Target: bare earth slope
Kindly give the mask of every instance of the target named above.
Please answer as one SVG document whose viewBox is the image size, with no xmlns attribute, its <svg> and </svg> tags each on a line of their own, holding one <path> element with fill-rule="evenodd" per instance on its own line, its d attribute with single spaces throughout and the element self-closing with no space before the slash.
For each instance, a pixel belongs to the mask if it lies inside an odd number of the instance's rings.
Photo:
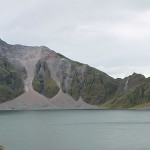
<svg viewBox="0 0 150 150">
<path fill-rule="evenodd" d="M 32 82 L 35 76 L 35 67 L 37 63 L 40 59 L 44 60 L 46 62 L 49 69 L 50 75 L 52 78 L 57 84 L 60 87 L 61 82 L 58 75 L 60 70 L 60 66 L 63 62 L 61 58 L 53 51 L 45 47 L 35 47 L 16 45 L 10 45 L 2 41 L 1 42 L 0 51 L 1 57 L 6 58 L 9 62 L 13 64 L 14 68 L 22 75 L 22 79 L 24 82 L 25 93 L 14 99 L 0 104 L 0 108 L 1 110 L 10 109 L 24 109 L 28 110 L 37 109 L 75 109 L 86 108 L 84 109 L 92 108 L 96 108 L 96 106 L 93 106 L 86 103 L 81 100 L 76 101 L 70 96 L 66 93 L 62 92 L 61 88 L 57 95 L 56 95 L 52 98 L 48 98 L 41 94 L 35 91 L 32 86 Z M 26 71 L 26 74 L 21 73 L 24 67 Z"/>
</svg>

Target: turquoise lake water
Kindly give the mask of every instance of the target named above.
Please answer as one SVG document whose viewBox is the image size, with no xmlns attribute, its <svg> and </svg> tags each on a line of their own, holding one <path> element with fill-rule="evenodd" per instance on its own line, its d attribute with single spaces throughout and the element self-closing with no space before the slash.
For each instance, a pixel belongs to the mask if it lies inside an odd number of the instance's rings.
<svg viewBox="0 0 150 150">
<path fill-rule="evenodd" d="M 6 150 L 150 150 L 150 111 L 144 111 L 122 110 L 55 110 L 53 111 L 0 111 L 0 145 L 4 146 Z"/>
</svg>

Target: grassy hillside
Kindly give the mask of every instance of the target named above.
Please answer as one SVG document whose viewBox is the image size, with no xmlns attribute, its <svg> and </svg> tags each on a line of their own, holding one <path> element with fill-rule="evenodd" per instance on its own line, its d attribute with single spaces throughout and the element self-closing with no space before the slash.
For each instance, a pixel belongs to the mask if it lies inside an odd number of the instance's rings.
<svg viewBox="0 0 150 150">
<path fill-rule="evenodd" d="M 116 91 L 117 89 L 117 84 L 114 79 L 106 75 L 106 74 L 91 67 L 87 66 L 82 77 L 75 73 L 73 77 L 73 79 L 71 85 L 69 94 L 74 98 L 77 100 L 80 96 L 85 102 L 92 104 L 99 104 L 104 103 L 104 102 L 109 100 Z"/>
<path fill-rule="evenodd" d="M 33 84 L 33 89 L 38 92 L 49 98 L 51 98 L 55 96 L 59 91 L 59 87 L 58 86 L 55 82 L 51 77 L 49 70 L 48 70 L 46 62 L 40 60 L 36 65 L 36 74 L 33 80 L 32 86 Z"/>
<path fill-rule="evenodd" d="M 71 64 L 71 70 L 70 74 L 72 77 L 70 78 L 72 78 L 70 86 L 68 93 L 69 94 L 76 100 L 77 100 L 81 97 L 85 102 L 92 104 L 101 104 L 109 100 L 114 95 L 117 90 L 118 86 L 118 83 L 112 78 L 106 74 L 98 70 L 87 65 L 82 64 L 75 61 L 73 61 L 61 55 L 59 55 L 60 57 L 65 58 L 69 60 Z"/>
<path fill-rule="evenodd" d="M 24 85 L 22 80 L 18 73 L 16 72 L 14 68 L 10 63 L 5 60 L 0 59 L 0 103 L 10 100 L 20 95 L 24 92 Z"/>
<path fill-rule="evenodd" d="M 147 80 L 143 75 L 136 74 L 134 73 L 133 75 L 129 76 L 128 88 L 125 90 L 126 89 L 119 90 L 116 94 L 111 100 L 104 104 L 105 107 L 110 108 L 131 108 L 140 105 L 145 105 L 150 102 L 150 81 L 149 77 Z"/>
<path fill-rule="evenodd" d="M 100 71 L 87 65 L 86 66 L 83 73 L 82 69 L 84 65 L 80 63 L 71 60 L 59 54 L 60 57 L 64 58 L 69 60 L 71 64 L 71 70 L 70 74 L 72 79 L 70 85 L 68 93 L 69 94 L 76 100 L 77 100 L 81 97 L 85 102 L 102 106 L 106 108 L 130 108 L 141 105 L 145 105 L 149 103 L 150 103 L 150 78 L 146 79 L 143 75 L 134 73 L 130 76 L 123 79 L 114 79 L 103 72 Z"/>
</svg>

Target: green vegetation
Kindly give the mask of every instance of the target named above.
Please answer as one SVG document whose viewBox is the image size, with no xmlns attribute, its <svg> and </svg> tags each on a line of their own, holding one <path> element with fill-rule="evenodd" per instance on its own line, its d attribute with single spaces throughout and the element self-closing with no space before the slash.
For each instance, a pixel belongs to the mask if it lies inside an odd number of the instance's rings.
<svg viewBox="0 0 150 150">
<path fill-rule="evenodd" d="M 32 82 L 33 89 L 38 92 L 39 92 L 40 83 L 38 79 L 38 76 L 36 74 Z"/>
<path fill-rule="evenodd" d="M 80 83 L 77 77 L 75 75 L 72 80 L 72 82 L 70 86 L 69 92 L 68 93 L 76 100 L 78 100 L 80 96 Z"/>
<path fill-rule="evenodd" d="M 4 147 L 0 145 L 0 150 L 4 150 Z"/>
<path fill-rule="evenodd" d="M 136 74 L 134 74 L 130 76 L 130 79 L 128 85 L 128 89 L 126 90 L 123 89 L 118 92 L 110 101 L 106 102 L 103 106 L 107 108 L 135 108 L 136 106 L 140 107 L 148 105 L 150 102 L 150 78 L 146 79 L 144 76 Z"/>
<path fill-rule="evenodd" d="M 69 94 L 76 100 L 77 100 L 81 97 L 85 102 L 92 104 L 100 105 L 101 107 L 110 108 L 131 108 L 136 106 L 145 105 L 150 102 L 150 78 L 147 79 L 142 75 L 134 73 L 133 75 L 129 76 L 128 88 L 126 89 L 125 90 L 125 85 L 127 81 L 128 78 L 122 79 L 114 79 L 109 76 L 106 74 L 98 70 L 87 65 L 86 64 L 86 69 L 85 69 L 83 74 L 81 76 L 81 72 L 79 72 L 80 68 L 82 68 L 83 64 L 73 61 L 59 54 L 60 57 L 65 58 L 69 60 L 71 64 L 71 71 L 72 79 L 69 88 L 68 94 Z M 61 85 L 62 89 L 63 89 L 65 85 Z"/>
<path fill-rule="evenodd" d="M 36 64 L 36 74 L 34 78 L 32 83 L 33 87 L 34 90 L 49 98 L 51 98 L 55 96 L 59 91 L 59 87 L 58 86 L 53 79 L 52 79 L 46 63 L 47 62 L 45 62 L 41 60 Z"/>
<path fill-rule="evenodd" d="M 81 96 L 84 101 L 91 104 L 99 104 L 103 103 L 107 101 L 113 96 L 116 91 L 118 86 L 116 81 L 115 80 L 104 73 L 87 65 L 86 68 L 83 73 L 76 71 L 82 66 L 78 64 L 76 65 L 75 66 L 75 61 L 72 65 L 72 73 L 73 75 L 72 80 L 69 91 L 68 93 L 76 100 L 78 100 L 80 96 Z"/>
<path fill-rule="evenodd" d="M 84 79 L 83 88 L 81 96 L 84 101 L 91 104 L 100 104 L 105 102 L 109 100 L 114 93 L 115 93 L 117 89 L 117 85 L 114 79 L 110 77 L 104 73 L 88 66 L 84 74 Z"/>
<path fill-rule="evenodd" d="M 58 56 L 62 58 L 66 58 L 65 59 L 69 60 L 73 68 L 72 69 L 76 68 L 74 67 L 79 67 L 83 65 L 82 63 L 75 61 L 72 60 L 66 57 L 61 54 L 57 53 Z"/>
<path fill-rule="evenodd" d="M 0 103 L 3 102 L 10 100 L 20 95 L 24 92 L 24 85 L 22 80 L 18 73 L 16 72 L 14 68 L 10 63 L 5 60 L 0 60 Z"/>
</svg>

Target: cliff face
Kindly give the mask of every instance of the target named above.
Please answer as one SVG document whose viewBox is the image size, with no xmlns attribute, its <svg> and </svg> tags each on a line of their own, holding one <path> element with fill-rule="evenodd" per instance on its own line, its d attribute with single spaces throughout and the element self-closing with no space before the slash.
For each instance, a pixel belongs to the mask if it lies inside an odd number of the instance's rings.
<svg viewBox="0 0 150 150">
<path fill-rule="evenodd" d="M 123 79 L 114 79 L 103 72 L 84 64 L 77 62 L 71 60 L 62 55 L 55 52 L 43 46 L 39 47 L 35 47 L 18 45 L 10 45 L 0 39 L 0 102 L 1 102 L 0 106 L 10 107 L 15 109 L 18 105 L 20 109 L 24 108 L 28 109 L 29 106 L 31 109 L 36 105 L 37 107 L 54 108 L 69 108 L 81 108 L 85 106 L 84 108 L 88 108 L 92 105 L 99 105 L 108 108 L 128 108 L 143 104 L 149 103 L 150 97 L 150 79 L 146 78 L 142 75 L 134 73 L 134 74 L 130 76 Z M 5 101 L 9 101 L 8 103 Z"/>
<path fill-rule="evenodd" d="M 18 96 L 24 92 L 24 87 L 23 82 L 20 76 L 11 64 L 12 63 L 10 63 L 3 59 L 0 59 L 0 102 L 4 102 L 8 100 L 12 99 Z"/>
<path fill-rule="evenodd" d="M 110 107 L 117 108 L 127 108 L 134 107 L 139 105 L 143 105 L 144 103 L 145 107 L 150 101 L 150 80 L 149 78 L 145 78 L 143 75 L 134 73 L 133 74 L 126 78 L 122 80 L 123 79 L 118 79 L 118 89 L 115 96 L 109 101 L 110 102 L 105 103 L 105 107 L 112 108 Z"/>
<path fill-rule="evenodd" d="M 24 93 L 24 86 L 23 81 L 22 79 L 24 75 L 22 74 L 26 74 L 25 68 L 23 66 L 22 69 L 21 67 L 22 71 L 20 70 L 20 66 L 18 66 L 18 69 L 15 69 L 11 60 L 12 59 L 8 60 L 8 46 L 5 42 L 1 41 L 0 42 L 0 75 L 0 103 L 7 101 L 16 97 Z"/>
</svg>

